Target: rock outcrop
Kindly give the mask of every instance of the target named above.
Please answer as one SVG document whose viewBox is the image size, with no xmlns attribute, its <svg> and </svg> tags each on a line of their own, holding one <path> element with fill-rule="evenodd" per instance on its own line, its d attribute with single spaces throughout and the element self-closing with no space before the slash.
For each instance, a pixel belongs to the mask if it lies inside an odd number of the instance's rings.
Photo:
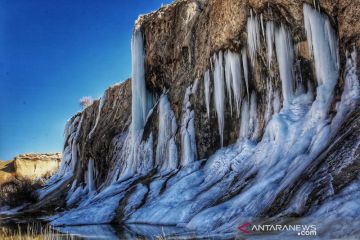
<svg viewBox="0 0 360 240">
<path fill-rule="evenodd" d="M 177 1 L 154 12 L 140 17 L 136 23 L 132 44 L 133 60 L 133 78 L 109 88 L 102 98 L 71 118 L 66 125 L 63 157 L 60 169 L 38 193 L 40 201 L 25 211 L 32 212 L 57 207 L 63 211 L 50 219 L 53 225 L 74 225 L 119 222 L 175 225 L 203 233 L 232 234 L 244 219 L 257 217 L 274 218 L 310 215 L 337 196 L 343 196 L 359 177 L 359 119 L 358 108 L 360 92 L 359 79 L 360 26 L 358 13 L 360 6 L 359 1 L 336 1 L 278 0 L 274 1 L 250 0 L 187 0 Z M 360 212 L 360 205 L 353 203 L 353 212 Z M 354 228 L 350 225 L 345 231 L 352 236 Z M 319 217 L 328 218 L 327 214 L 320 211 Z M 53 199 L 64 199 L 57 202 Z"/>
<path fill-rule="evenodd" d="M 61 159 L 61 153 L 29 153 L 25 154 L 21 154 L 16 156 L 13 160 L 9 161 L 1 162 L 0 171 L 0 184 L 16 179 L 20 180 L 24 179 L 28 179 L 33 180 L 40 178 L 48 178 L 55 173 L 58 169 L 60 165 Z"/>
</svg>

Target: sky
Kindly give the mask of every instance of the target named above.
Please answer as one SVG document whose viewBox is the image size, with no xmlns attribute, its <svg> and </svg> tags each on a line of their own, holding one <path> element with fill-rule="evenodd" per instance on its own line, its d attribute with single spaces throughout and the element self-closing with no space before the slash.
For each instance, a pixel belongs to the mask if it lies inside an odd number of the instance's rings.
<svg viewBox="0 0 360 240">
<path fill-rule="evenodd" d="M 0 160 L 12 159 L 17 154 L 33 152 L 61 152 L 63 143 L 63 133 L 66 120 L 80 110 L 79 99 L 84 96 L 101 97 L 103 93 L 109 86 L 127 79 L 131 74 L 131 35 L 134 23 L 139 14 L 147 13 L 157 9 L 163 4 L 171 3 L 171 0 L 60 0 L 0 0 Z"/>
</svg>

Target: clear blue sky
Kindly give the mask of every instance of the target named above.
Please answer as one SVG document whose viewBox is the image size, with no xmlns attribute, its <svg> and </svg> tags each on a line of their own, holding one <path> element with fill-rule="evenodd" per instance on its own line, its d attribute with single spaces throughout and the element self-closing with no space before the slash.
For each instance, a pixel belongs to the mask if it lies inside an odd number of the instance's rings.
<svg viewBox="0 0 360 240">
<path fill-rule="evenodd" d="M 131 74 L 131 60 L 130 43 L 133 26 L 138 15 L 158 9 L 161 5 L 171 2 L 171 0 L 120 0 L 114 1 L 88 0 L 0 0 L 0 159 L 5 160 L 13 158 L 17 154 L 29 152 L 48 152 L 61 151 L 63 142 L 63 129 L 67 119 L 79 110 L 79 98 L 88 95 L 98 99 L 108 86 L 128 78 Z"/>
</svg>

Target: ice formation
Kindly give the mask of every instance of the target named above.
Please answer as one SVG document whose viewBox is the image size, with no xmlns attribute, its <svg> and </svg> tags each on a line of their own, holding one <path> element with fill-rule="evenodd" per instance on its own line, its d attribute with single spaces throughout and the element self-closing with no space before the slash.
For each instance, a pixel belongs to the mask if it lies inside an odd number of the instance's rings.
<svg viewBox="0 0 360 240">
<path fill-rule="evenodd" d="M 217 114 L 218 124 L 220 139 L 221 146 L 223 146 L 224 121 L 225 94 L 224 85 L 224 75 L 223 58 L 223 54 L 221 50 L 219 53 L 214 55 L 213 58 L 213 62 L 214 68 L 213 72 L 214 86 L 214 100 L 216 112 Z"/>
<path fill-rule="evenodd" d="M 319 86 L 315 101 L 311 91 L 300 93 L 296 95 L 289 91 L 286 105 L 281 105 L 279 92 L 275 90 L 269 99 L 270 104 L 269 109 L 273 107 L 273 114 L 265 128 L 265 132 L 260 142 L 249 141 L 256 131 L 257 107 L 255 92 L 250 95 L 250 103 L 245 97 L 242 102 L 241 113 L 240 139 L 236 144 L 220 149 L 207 160 L 204 169 L 194 168 L 193 172 L 173 182 L 162 195 L 148 202 L 145 206 L 134 213 L 129 222 L 138 222 L 162 224 L 176 224 L 200 231 L 206 232 L 210 231 L 222 233 L 228 231 L 243 219 L 260 215 L 283 189 L 290 187 L 298 179 L 299 175 L 322 151 L 328 143 L 331 132 L 329 119 L 317 117 L 327 115 L 328 106 L 322 104 L 324 99 L 328 99 L 333 93 L 332 82 L 328 82 Z M 291 66 L 284 60 L 289 60 L 289 52 L 292 48 L 290 39 L 284 28 L 280 27 L 277 32 L 277 43 L 283 43 L 290 48 L 283 50 L 277 50 L 277 60 L 282 62 L 283 75 L 291 75 Z M 219 204 L 211 204 L 230 192 L 235 192 L 247 184 L 245 189 L 240 193 Z M 288 90 L 289 82 L 285 78 L 282 83 Z M 319 58 L 318 61 L 327 62 L 329 58 Z M 318 91 L 325 86 L 329 91 Z M 232 185 L 235 175 L 237 180 L 236 184 Z M 316 18 L 322 16 L 318 12 Z M 332 51 L 328 46 L 328 54 Z M 267 85 L 270 91 L 272 86 Z M 320 113 L 314 115 L 314 111 Z M 179 171 L 179 174 L 186 169 Z M 323 46 L 313 46 L 317 48 Z"/>
<path fill-rule="evenodd" d="M 252 65 L 255 65 L 256 59 L 256 53 L 260 46 L 260 33 L 258 17 L 255 15 L 254 17 L 252 10 L 250 12 L 251 16 L 248 18 L 247 25 L 247 40 L 249 53 Z"/>
<path fill-rule="evenodd" d="M 229 50 L 224 53 L 225 71 L 225 78 L 227 93 L 228 98 L 231 112 L 232 114 L 232 78 L 231 69 L 230 56 L 230 52 Z"/>
<path fill-rule="evenodd" d="M 45 186 L 37 191 L 39 199 L 43 199 L 46 196 L 54 191 L 66 181 L 70 179 L 73 175 L 76 167 L 78 156 L 78 147 L 77 143 L 80 132 L 84 114 L 81 114 L 81 116 L 78 116 L 73 119 L 69 119 L 65 127 L 64 136 L 65 141 L 64 146 L 63 154 L 61 163 L 60 168 L 57 173 L 50 178 L 47 182 Z"/>
<path fill-rule="evenodd" d="M 142 33 L 140 28 L 136 28 L 133 34 L 131 47 L 132 49 L 132 124 L 132 129 L 135 131 L 143 129 L 146 119 L 148 112 L 151 108 L 151 101 L 148 101 L 151 97 L 146 88 L 145 82 L 144 61 L 144 57 L 143 40 Z"/>
<path fill-rule="evenodd" d="M 271 21 L 270 21 L 266 23 L 266 34 L 267 52 L 267 56 L 268 66 L 270 69 L 271 60 L 273 55 L 273 51 L 274 37 L 275 27 L 273 22 Z"/>
<path fill-rule="evenodd" d="M 266 101 L 266 107 L 264 117 L 265 123 L 266 125 L 269 121 L 273 112 L 273 107 L 272 103 L 273 95 L 273 90 L 272 83 L 268 77 L 266 80 L 266 94 L 267 92 Z"/>
<path fill-rule="evenodd" d="M 278 89 L 270 77 L 261 77 L 266 84 L 265 109 L 261 109 L 261 96 L 250 86 L 249 81 L 252 77 L 247 64 L 247 50 L 253 63 L 260 45 L 259 24 L 256 16 L 251 15 L 248 21 L 248 49 L 243 48 L 240 54 L 227 50 L 224 55 L 221 50 L 211 58 L 212 68 L 204 73 L 204 92 L 207 115 L 210 119 L 211 78 L 213 82 L 214 107 L 217 115 L 221 147 L 206 160 L 197 160 L 197 150 L 193 98 L 198 89 L 199 81 L 187 87 L 183 100 L 179 130 L 168 96 L 164 93 L 151 111 L 152 100 L 145 87 L 143 59 L 143 40 L 139 28 L 134 31 L 132 46 L 133 55 L 132 98 L 132 121 L 131 128 L 113 138 L 114 152 L 111 161 L 116 163 L 104 185 L 96 186 L 96 165 L 93 159 L 89 159 L 84 183 L 73 182 L 66 198 L 67 206 L 77 206 L 50 218 L 55 226 L 109 223 L 114 219 L 121 200 L 127 202 L 123 209 L 125 223 L 171 224 L 189 231 L 193 229 L 203 234 L 234 232 L 234 226 L 246 219 L 262 216 L 285 189 L 293 187 L 301 175 L 326 148 L 346 116 L 358 106 L 360 91 L 359 80 L 356 74 L 356 52 L 347 53 L 342 99 L 337 103 L 335 116 L 329 115 L 335 86 L 339 77 L 339 64 L 337 36 L 327 17 L 309 6 L 304 4 L 304 17 L 307 39 L 311 53 L 314 59 L 317 85 L 315 95 L 311 89 L 294 92 L 294 54 L 291 36 L 284 25 L 277 26 L 272 22 L 267 22 L 265 28 L 261 16 L 261 29 L 266 38 L 267 64 L 278 63 L 282 89 Z M 40 193 L 41 197 L 74 174 L 78 153 L 77 140 L 83 116 L 79 115 L 66 125 L 64 156 L 60 170 Z M 324 216 L 336 219 L 338 207 L 351 218 L 359 213 L 360 206 L 355 204 L 359 185 L 358 180 L 309 215 L 313 217 Z M 227 92 L 230 107 L 235 106 L 240 119 L 239 139 L 234 144 L 223 147 L 225 96 Z M 158 112 L 158 135 L 144 134 L 144 127 L 149 116 Z M 309 185 L 305 184 L 294 199 L 301 199 L 287 209 L 296 212 L 305 202 L 301 200 L 309 191 Z M 176 144 L 176 133 L 181 139 L 181 150 Z M 259 121 L 263 116 L 265 120 L 262 130 Z M 146 184 L 140 181 L 146 177 Z M 153 153 L 154 143 L 158 143 Z M 242 74 L 245 81 L 243 87 Z"/>
<path fill-rule="evenodd" d="M 178 164 L 178 154 L 177 147 L 175 142 L 175 138 L 177 127 L 175 116 L 171 108 L 167 95 L 161 95 L 159 103 L 159 121 L 158 140 L 157 144 L 155 165 L 162 169 L 176 169 Z"/>
<path fill-rule="evenodd" d="M 192 86 L 189 86 L 186 91 L 183 102 L 182 114 L 181 129 L 180 128 L 181 134 L 181 147 L 182 151 L 181 166 L 185 166 L 195 161 L 197 156 L 196 144 L 195 133 L 195 114 L 190 102 L 190 98 L 192 94 Z"/>
<path fill-rule="evenodd" d="M 101 112 L 102 110 L 102 108 L 105 102 L 106 96 L 106 91 L 104 95 L 104 96 L 100 98 L 100 101 L 98 107 L 98 112 L 96 118 L 95 123 L 93 127 L 88 136 L 89 140 L 91 138 L 94 132 L 95 131 L 99 121 Z"/>
<path fill-rule="evenodd" d="M 134 29 L 131 46 L 132 54 L 132 116 L 131 129 L 126 141 L 122 158 L 125 160 L 119 177 L 124 178 L 131 176 L 142 168 L 141 164 L 145 164 L 140 160 L 145 158 L 148 165 L 148 154 L 152 154 L 152 152 L 146 151 L 149 149 L 143 149 L 146 147 L 146 143 L 140 146 L 143 133 L 143 129 L 147 120 L 148 112 L 152 109 L 153 101 L 151 94 L 147 91 L 145 81 L 143 39 L 141 30 L 139 27 Z"/>
<path fill-rule="evenodd" d="M 275 36 L 275 40 L 277 60 L 279 65 L 280 78 L 282 83 L 282 90 L 284 102 L 284 106 L 285 105 L 289 104 L 293 97 L 294 85 L 293 69 L 294 57 L 293 47 L 291 37 L 286 29 L 282 24 L 281 27 L 276 30 Z"/>
<path fill-rule="evenodd" d="M 224 57 L 225 57 L 225 77 L 227 85 L 227 89 L 231 108 L 232 110 L 232 101 L 231 96 L 233 96 L 236 109 L 238 115 L 240 112 L 241 100 L 243 96 L 243 86 L 242 77 L 241 64 L 240 55 L 231 51 L 227 51 Z"/>
<path fill-rule="evenodd" d="M 249 91 L 249 72 L 248 68 L 247 55 L 246 50 L 244 47 L 241 52 L 242 56 L 242 61 L 244 73 L 245 82 L 246 86 L 246 92 L 248 97 L 250 96 Z"/>
<path fill-rule="evenodd" d="M 240 132 L 239 137 L 242 139 L 247 139 L 249 136 L 249 125 L 250 117 L 249 104 L 247 99 L 245 98 L 242 102 L 241 113 Z"/>
<path fill-rule="evenodd" d="M 210 118 L 210 87 L 210 74 L 209 70 L 207 70 L 204 75 L 204 89 L 205 101 L 207 113 L 209 120 Z"/>
</svg>

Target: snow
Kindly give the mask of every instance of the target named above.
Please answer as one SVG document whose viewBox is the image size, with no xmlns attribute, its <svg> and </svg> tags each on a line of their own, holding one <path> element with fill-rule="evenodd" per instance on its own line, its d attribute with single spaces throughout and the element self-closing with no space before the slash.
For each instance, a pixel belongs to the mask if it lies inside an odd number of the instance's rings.
<svg viewBox="0 0 360 240">
<path fill-rule="evenodd" d="M 214 71 L 213 69 L 214 89 L 214 100 L 216 112 L 217 113 L 218 125 L 221 146 L 223 146 L 224 121 L 225 94 L 224 85 L 224 77 L 223 58 L 223 54 L 221 50 L 218 54 L 214 54 L 213 59 Z"/>
<path fill-rule="evenodd" d="M 94 224 L 99 224 L 108 223 L 112 221 L 116 214 L 116 210 L 118 206 L 120 200 L 125 197 L 125 190 L 138 178 L 134 177 L 129 180 L 113 184 L 103 189 L 100 193 L 91 195 L 83 202 L 76 208 L 74 208 L 54 216 L 48 218 L 53 226 L 75 225 Z"/>
</svg>

